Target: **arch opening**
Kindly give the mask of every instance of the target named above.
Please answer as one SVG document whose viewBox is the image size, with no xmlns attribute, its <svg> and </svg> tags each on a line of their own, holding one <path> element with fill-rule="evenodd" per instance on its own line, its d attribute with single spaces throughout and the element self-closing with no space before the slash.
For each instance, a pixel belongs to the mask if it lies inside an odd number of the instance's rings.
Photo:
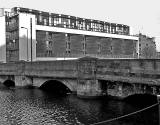
<svg viewBox="0 0 160 125">
<path fill-rule="evenodd" d="M 64 83 L 63 83 L 57 80 L 51 80 L 47 81 L 40 86 L 40 90 L 41 89 L 47 92 L 56 94 L 61 95 L 65 95 L 72 92 L 71 91 Z"/>
<path fill-rule="evenodd" d="M 9 88 L 14 87 L 15 87 L 15 82 L 11 80 L 5 80 L 7 81 L 3 82 L 4 85 Z"/>
</svg>

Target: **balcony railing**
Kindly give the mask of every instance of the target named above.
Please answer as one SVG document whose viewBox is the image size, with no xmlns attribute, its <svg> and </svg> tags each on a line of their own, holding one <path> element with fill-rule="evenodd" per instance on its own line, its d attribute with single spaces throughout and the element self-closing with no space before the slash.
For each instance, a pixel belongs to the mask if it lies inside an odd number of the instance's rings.
<svg viewBox="0 0 160 125">
<path fill-rule="evenodd" d="M 87 25 L 85 22 L 85 25 L 78 24 L 75 19 L 74 24 L 74 26 L 72 23 L 56 22 L 52 22 L 52 23 L 47 20 L 47 22 L 42 21 L 44 20 L 40 21 L 37 20 L 36 23 L 38 25 L 48 26 L 57 27 L 64 28 L 75 29 L 87 31 L 100 32 L 114 34 L 125 35 L 129 35 L 129 29 L 125 30 L 118 30 L 116 31 L 116 26 L 112 27 L 111 23 L 108 29 L 105 28 L 105 24 L 104 23 L 102 27 L 98 26 L 91 26 L 92 21 L 91 23 L 90 21 L 90 25 Z M 110 27 L 113 29 L 114 28 L 115 30 L 114 31 L 109 29 L 111 28 Z"/>
</svg>

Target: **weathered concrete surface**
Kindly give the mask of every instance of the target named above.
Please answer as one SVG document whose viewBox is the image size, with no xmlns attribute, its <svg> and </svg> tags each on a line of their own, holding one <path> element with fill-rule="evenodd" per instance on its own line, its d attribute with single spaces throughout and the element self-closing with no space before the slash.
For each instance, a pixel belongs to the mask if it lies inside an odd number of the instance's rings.
<svg viewBox="0 0 160 125">
<path fill-rule="evenodd" d="M 158 59 L 133 59 L 129 60 L 129 59 L 120 60 L 116 59 L 118 60 L 98 60 L 97 63 L 97 78 L 100 79 L 118 81 L 133 83 L 138 83 L 149 84 L 160 85 L 159 81 L 160 79 L 160 60 Z"/>
</svg>

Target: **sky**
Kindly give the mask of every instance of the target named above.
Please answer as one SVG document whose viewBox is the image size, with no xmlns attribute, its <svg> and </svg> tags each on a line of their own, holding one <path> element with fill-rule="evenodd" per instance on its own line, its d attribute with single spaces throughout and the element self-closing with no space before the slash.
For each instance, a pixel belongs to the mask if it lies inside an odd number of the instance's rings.
<svg viewBox="0 0 160 125">
<path fill-rule="evenodd" d="M 137 34 L 140 32 L 151 37 L 155 37 L 158 52 L 159 50 L 160 52 L 160 0 L 0 0 L 0 8 L 11 8 L 16 6 L 18 7 L 22 7 L 40 10 L 48 12 L 71 15 L 74 16 L 86 18 L 100 20 L 110 22 L 123 24 L 128 25 L 131 27 L 131 34 Z"/>
</svg>

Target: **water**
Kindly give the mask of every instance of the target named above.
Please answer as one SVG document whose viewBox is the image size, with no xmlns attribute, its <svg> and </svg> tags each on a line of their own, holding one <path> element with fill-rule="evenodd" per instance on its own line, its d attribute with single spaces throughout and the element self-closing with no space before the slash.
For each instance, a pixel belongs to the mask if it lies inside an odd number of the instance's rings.
<svg viewBox="0 0 160 125">
<path fill-rule="evenodd" d="M 76 95 L 58 96 L 47 93 L 41 90 L 35 89 L 17 89 L 13 90 L 7 89 L 0 89 L 0 125 L 87 125 L 105 120 L 118 116 L 119 116 L 138 110 L 146 106 L 147 105 L 134 105 L 123 101 L 119 101 L 105 98 L 101 99 L 93 100 L 80 99 L 75 96 Z M 108 123 L 106 125 L 158 125 L 158 106 L 143 112 L 139 114 L 135 115 Z M 105 125 L 104 123 L 100 125 Z M 138 99 L 137 102 L 138 104 Z"/>
</svg>

